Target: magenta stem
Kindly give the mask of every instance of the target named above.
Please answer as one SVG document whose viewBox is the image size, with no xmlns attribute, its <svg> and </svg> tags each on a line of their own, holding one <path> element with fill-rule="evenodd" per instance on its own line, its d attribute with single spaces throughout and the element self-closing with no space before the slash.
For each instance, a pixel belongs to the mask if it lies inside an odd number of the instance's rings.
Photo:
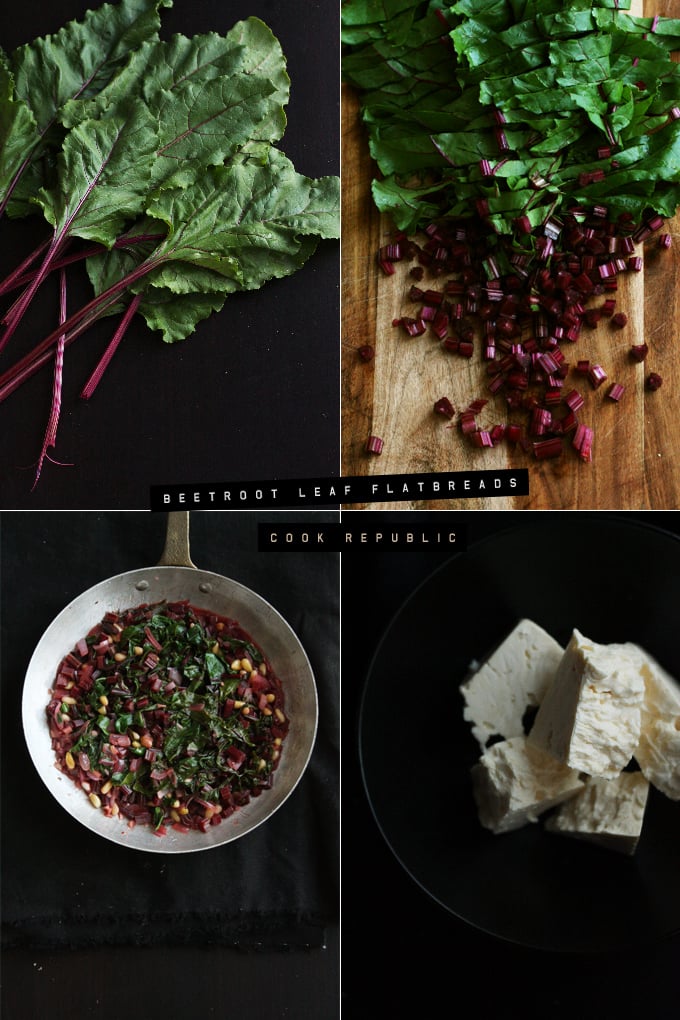
<svg viewBox="0 0 680 1020">
<path fill-rule="evenodd" d="M 135 295 L 125 312 L 113 336 L 96 367 L 80 394 L 81 398 L 86 400 L 91 398 L 112 358 L 121 342 L 140 303 L 142 297 L 141 293 Z"/>
<path fill-rule="evenodd" d="M 0 403 L 44 365 L 51 358 L 50 349 L 58 340 L 60 334 L 65 333 L 65 346 L 69 346 L 71 342 L 88 329 L 118 298 L 131 284 L 142 278 L 163 262 L 161 257 L 148 260 L 131 273 L 90 301 L 77 312 L 71 315 L 62 326 L 48 336 L 30 352 L 3 373 L 0 377 Z"/>
<path fill-rule="evenodd" d="M 50 239 L 43 242 L 20 263 L 0 284 L 0 296 L 20 285 L 24 282 L 27 272 L 33 264 L 45 251 L 50 243 Z"/>
<path fill-rule="evenodd" d="M 6 325 L 5 329 L 0 339 L 0 351 L 4 348 L 18 327 L 34 295 L 50 271 L 53 262 L 62 248 L 64 241 L 64 235 L 53 237 L 49 244 L 48 250 L 41 265 L 30 284 L 14 304 L 9 315 L 5 317 Z"/>
<path fill-rule="evenodd" d="M 35 489 L 39 480 L 44 462 L 48 455 L 48 450 L 56 445 L 56 439 L 61 406 L 63 378 L 63 367 L 65 340 L 65 334 L 61 333 L 58 339 L 56 347 L 51 409 L 31 492 Z M 65 269 L 61 269 L 60 273 L 59 290 L 59 323 L 62 328 L 67 318 L 67 298 Z"/>
<path fill-rule="evenodd" d="M 88 248 L 60 258 L 54 261 L 51 268 L 55 270 L 106 252 L 108 249 L 101 245 L 93 245 Z M 142 234 L 131 236 L 123 236 L 116 241 L 113 247 L 117 249 L 124 248 L 129 245 L 141 244 L 148 241 L 158 241 L 163 239 L 165 235 L 161 234 Z M 16 278 L 10 283 L 0 285 L 0 295 L 20 286 L 26 286 L 34 278 L 34 271 L 27 270 L 17 277 L 16 272 L 11 275 Z M 11 310 L 7 315 L 11 315 Z"/>
</svg>

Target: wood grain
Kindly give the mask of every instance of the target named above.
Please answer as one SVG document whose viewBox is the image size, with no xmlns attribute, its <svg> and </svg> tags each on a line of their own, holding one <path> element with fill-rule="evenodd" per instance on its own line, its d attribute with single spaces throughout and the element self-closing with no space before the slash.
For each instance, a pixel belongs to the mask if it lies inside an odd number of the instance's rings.
<svg viewBox="0 0 680 1020">
<path fill-rule="evenodd" d="M 602 364 L 608 375 L 607 383 L 596 391 L 571 373 L 568 380 L 586 399 L 578 418 L 596 429 L 592 463 L 582 463 L 568 448 L 559 459 L 539 461 L 504 444 L 490 450 L 475 450 L 445 419 L 433 413 L 433 403 L 445 394 L 458 410 L 486 392 L 487 379 L 483 362 L 443 353 L 439 342 L 426 336 L 410 340 L 392 326 L 392 320 L 413 310 L 405 297 L 410 285 L 407 263 L 400 264 L 395 275 L 387 278 L 376 266 L 376 250 L 389 237 L 390 224 L 377 214 L 370 197 L 370 181 L 374 171 L 360 119 L 357 96 L 344 84 L 342 103 L 343 188 L 342 297 L 343 352 L 342 375 L 342 470 L 344 475 L 375 475 L 529 468 L 529 496 L 352 504 L 345 509 L 672 509 L 680 506 L 680 445 L 674 439 L 674 395 L 680 382 L 680 363 L 676 351 L 680 306 L 680 216 L 667 225 L 674 243 L 670 251 L 660 252 L 650 245 L 642 273 L 620 277 L 616 308 L 628 316 L 627 326 L 618 330 L 606 319 L 597 329 L 584 331 L 575 348 L 564 349 L 570 363 L 581 357 Z M 479 421 L 483 426 L 509 420 L 503 402 L 490 401 Z M 645 12 L 680 17 L 680 0 L 645 5 Z M 651 350 L 643 366 L 629 358 L 630 345 L 645 341 Z M 663 389 L 653 393 L 645 389 L 644 380 L 650 370 L 663 376 Z M 610 382 L 625 384 L 625 393 L 619 405 L 607 399 L 606 391 Z M 385 441 L 381 456 L 366 454 L 365 443 L 371 433 Z M 368 342 L 375 347 L 375 359 L 366 365 L 358 356 L 357 348 Z"/>
</svg>

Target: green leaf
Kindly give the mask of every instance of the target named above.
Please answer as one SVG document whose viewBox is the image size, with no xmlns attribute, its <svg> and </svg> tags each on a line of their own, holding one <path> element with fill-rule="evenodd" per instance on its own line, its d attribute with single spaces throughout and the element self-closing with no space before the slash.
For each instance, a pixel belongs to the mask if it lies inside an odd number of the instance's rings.
<svg viewBox="0 0 680 1020">
<path fill-rule="evenodd" d="M 191 335 L 197 323 L 222 306 L 229 292 L 257 289 L 269 280 L 286 277 L 300 268 L 314 252 L 320 240 L 339 237 L 339 180 L 335 176 L 313 180 L 297 173 L 289 160 L 274 148 L 266 165 L 248 160 L 226 166 L 209 168 L 200 180 L 186 188 L 163 191 L 149 204 L 143 230 L 153 230 L 152 220 L 160 221 L 168 236 L 151 252 L 148 245 L 139 249 L 117 250 L 88 261 L 88 273 L 98 295 L 133 272 L 139 279 L 129 289 L 143 295 L 139 310 L 151 328 L 162 330 L 164 341 L 173 342 Z M 108 311 L 117 311 L 120 305 L 113 305 Z"/>
<path fill-rule="evenodd" d="M 37 127 L 34 115 L 27 103 L 20 99 L 13 98 L 13 78 L 4 60 L 0 66 L 0 203 L 9 195 L 15 180 L 20 173 L 35 143 Z"/>
<path fill-rule="evenodd" d="M 281 47 L 267 26 L 255 17 L 236 24 L 226 36 L 211 33 L 190 38 L 177 34 L 169 41 L 152 40 L 133 52 L 128 63 L 90 103 L 67 103 L 63 116 L 64 123 L 71 127 L 83 119 L 100 119 L 108 116 L 135 97 L 145 104 L 158 125 L 158 156 L 150 189 L 186 185 L 208 165 L 218 165 L 247 145 L 250 149 L 279 140 L 286 126 L 284 107 L 288 100 L 290 84 Z"/>
<path fill-rule="evenodd" d="M 158 257 L 189 262 L 222 274 L 227 259 L 226 277 L 233 278 L 232 259 L 239 260 L 241 287 L 251 289 L 272 278 L 287 275 L 302 263 L 309 253 L 303 239 L 337 238 L 339 234 L 339 181 L 332 176 L 313 181 L 297 173 L 289 160 L 277 150 L 272 149 L 269 161 L 265 167 L 251 162 L 213 168 L 189 189 L 164 192 L 147 207 L 147 214 L 168 224 L 168 238 L 158 249 Z"/>
<path fill-rule="evenodd" d="M 140 104 L 132 104 L 125 115 L 116 115 L 100 121 L 86 121 L 72 129 L 65 140 L 58 164 L 59 173 L 55 186 L 49 189 L 43 188 L 37 197 L 47 219 L 54 227 L 56 237 L 78 236 L 110 246 L 115 242 L 129 220 L 141 213 L 148 193 L 157 149 L 158 127 L 147 108 Z"/>
<path fill-rule="evenodd" d="M 226 666 L 218 656 L 209 651 L 205 656 L 205 661 L 208 677 L 212 680 L 218 679 L 223 675 L 226 670 Z"/>
<path fill-rule="evenodd" d="M 51 134 L 66 103 L 75 99 L 82 101 L 98 93 L 127 61 L 130 53 L 157 32 L 160 24 L 159 8 L 171 6 L 172 0 L 122 0 L 118 5 L 106 4 L 96 10 L 87 12 L 81 21 L 72 21 L 62 27 L 56 34 L 37 39 L 16 49 L 8 58 L 14 81 L 13 102 L 22 104 L 32 115 L 35 128 L 33 137 L 28 139 L 26 119 L 9 123 L 5 110 L 0 139 L 15 152 L 22 143 L 24 150 L 21 166 L 31 164 L 51 141 Z M 0 201 L 8 200 L 14 176 L 7 182 L 4 175 L 0 179 Z M 62 139 L 57 133 L 55 145 Z"/>
</svg>

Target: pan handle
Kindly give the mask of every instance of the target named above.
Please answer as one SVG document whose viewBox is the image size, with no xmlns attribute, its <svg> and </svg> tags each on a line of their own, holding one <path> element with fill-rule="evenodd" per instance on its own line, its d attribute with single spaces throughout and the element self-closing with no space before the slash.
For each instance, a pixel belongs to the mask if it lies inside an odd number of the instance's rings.
<svg viewBox="0 0 680 1020">
<path fill-rule="evenodd" d="M 188 511 L 168 512 L 167 519 L 165 546 L 158 565 L 163 566 L 179 566 L 197 568 L 190 558 L 189 531 L 189 524 L 190 516 Z"/>
</svg>

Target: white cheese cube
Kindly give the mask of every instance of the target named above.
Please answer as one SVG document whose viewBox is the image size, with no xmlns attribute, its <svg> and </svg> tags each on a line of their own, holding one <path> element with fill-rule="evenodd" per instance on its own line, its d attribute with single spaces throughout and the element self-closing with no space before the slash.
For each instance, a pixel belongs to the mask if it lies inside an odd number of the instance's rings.
<svg viewBox="0 0 680 1020">
<path fill-rule="evenodd" d="M 641 832 L 649 788 L 649 784 L 641 772 L 624 772 L 614 779 L 589 778 L 581 792 L 567 803 L 563 804 L 545 823 L 546 830 L 594 843 L 624 853 L 632 855 L 636 850 Z"/>
<path fill-rule="evenodd" d="M 522 619 L 484 663 L 459 687 L 465 701 L 464 718 L 472 724 L 472 731 L 483 752 L 490 737 L 498 735 L 507 739 L 524 735 L 523 718 L 528 708 L 537 708 L 562 658 L 563 649 L 555 639 L 531 620 Z"/>
<path fill-rule="evenodd" d="M 525 737 L 521 736 L 497 743 L 488 748 L 471 770 L 473 792 L 481 825 L 495 833 L 511 831 L 536 820 L 540 814 L 577 793 L 583 785 L 578 773 L 558 763 L 550 756 L 528 745 Z"/>
<path fill-rule="evenodd" d="M 575 629 L 551 685 L 547 690 L 528 737 L 530 744 L 554 756 L 559 762 L 590 775 L 612 778 L 618 775 L 630 761 L 639 742 L 644 681 L 630 656 L 622 651 L 620 646 L 601 645 L 584 637 Z"/>
<path fill-rule="evenodd" d="M 640 738 L 634 756 L 644 776 L 661 792 L 673 800 L 680 800 L 680 687 L 670 674 L 666 672 L 654 658 L 638 646 L 632 646 L 634 658 L 637 662 L 645 687 L 642 706 Z"/>
</svg>

